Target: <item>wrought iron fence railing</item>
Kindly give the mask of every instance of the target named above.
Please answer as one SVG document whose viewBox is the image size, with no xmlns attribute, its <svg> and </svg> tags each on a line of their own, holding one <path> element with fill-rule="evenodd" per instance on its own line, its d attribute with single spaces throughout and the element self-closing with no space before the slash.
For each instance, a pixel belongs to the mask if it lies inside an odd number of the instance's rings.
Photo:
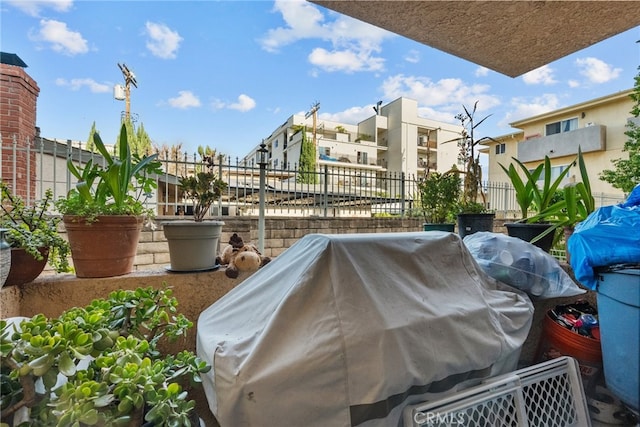
<svg viewBox="0 0 640 427">
<path fill-rule="evenodd" d="M 314 172 L 302 170 L 296 166 L 288 169 L 265 167 L 265 215 L 270 216 L 368 217 L 375 216 L 418 216 L 418 177 L 398 172 L 390 172 L 380 166 L 344 164 L 337 162 L 320 160 Z M 243 215 L 258 216 L 260 185 L 260 165 L 208 158 L 204 163 L 194 155 L 178 158 L 161 160 L 164 173 L 155 177 L 158 187 L 154 194 L 147 195 L 146 204 L 160 216 L 189 215 L 191 208 L 190 202 L 182 198 L 178 186 L 178 178 L 205 167 L 217 173 L 229 186 L 211 210 L 211 216 Z M 0 178 L 14 188 L 22 188 L 21 195 L 28 204 L 42 198 L 46 189 L 51 188 L 56 199 L 67 194 L 75 183 L 66 166 L 67 158 L 80 165 L 92 160 L 99 163 L 103 161 L 102 157 L 70 142 L 63 143 L 37 137 L 27 148 L 19 147 L 16 143 L 0 146 L 2 162 Z M 519 217 L 513 189 L 510 184 L 486 182 L 483 186 L 490 209 L 496 212 L 496 217 L 509 219 Z M 623 197 L 595 193 L 597 206 L 619 203 Z"/>
</svg>

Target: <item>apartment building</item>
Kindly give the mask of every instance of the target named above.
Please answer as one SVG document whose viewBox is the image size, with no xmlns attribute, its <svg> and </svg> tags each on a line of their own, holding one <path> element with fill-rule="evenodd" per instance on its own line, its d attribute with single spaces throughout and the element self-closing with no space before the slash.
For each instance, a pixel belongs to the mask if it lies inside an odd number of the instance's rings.
<svg viewBox="0 0 640 427">
<path fill-rule="evenodd" d="M 385 105 L 379 104 L 373 109 L 371 116 L 356 124 L 341 123 L 320 118 L 313 114 L 299 115 L 292 115 L 263 141 L 266 147 L 269 169 L 275 170 L 292 168 L 299 163 L 303 134 L 302 129 L 306 129 L 305 138 L 315 143 L 318 167 L 325 165 L 364 169 L 369 171 L 394 172 L 420 177 L 429 171 L 444 171 L 450 169 L 457 161 L 457 146 L 455 142 L 445 143 L 460 136 L 462 129 L 460 125 L 437 121 L 419 116 L 417 100 L 401 97 Z M 248 164 L 258 162 L 258 151 L 260 147 L 256 146 L 242 161 Z"/>
<path fill-rule="evenodd" d="M 509 182 L 508 178 L 498 164 L 500 163 L 506 166 L 512 162 L 513 156 L 532 169 L 549 157 L 556 176 L 576 158 L 578 147 L 581 147 L 590 178 L 593 195 L 617 195 L 622 196 L 622 192 L 597 178 L 602 170 L 614 168 L 611 160 L 628 157 L 622 150 L 627 137 L 624 133 L 627 129 L 626 125 L 632 117 L 630 113 L 633 107 L 633 100 L 629 97 L 633 90 L 629 89 L 574 105 L 514 122 L 509 124 L 514 128 L 513 132 L 493 138 L 496 141 L 485 141 L 483 149 L 488 155 L 488 180 L 492 182 Z M 566 178 L 566 184 L 580 178 L 578 169 L 569 172 Z"/>
</svg>

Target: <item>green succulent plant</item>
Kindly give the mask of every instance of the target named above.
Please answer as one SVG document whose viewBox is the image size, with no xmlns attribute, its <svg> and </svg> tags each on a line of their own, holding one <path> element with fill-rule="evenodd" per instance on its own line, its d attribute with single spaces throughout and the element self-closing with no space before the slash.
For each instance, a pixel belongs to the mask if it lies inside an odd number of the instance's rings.
<svg viewBox="0 0 640 427">
<path fill-rule="evenodd" d="M 161 338 L 174 339 L 184 334 L 194 324 L 176 311 L 177 302 L 169 289 L 139 288 L 135 291 L 123 290 L 112 292 L 107 299 L 96 299 L 88 307 L 68 309 L 57 318 L 49 319 L 41 314 L 22 321 L 16 329 L 5 320 L 0 320 L 0 344 L 2 388 L 0 398 L 0 408 L 5 420 L 11 417 L 22 407 L 28 408 L 29 425 L 90 426 L 115 426 L 144 425 L 143 420 L 155 426 L 190 426 L 196 402 L 188 399 L 188 388 L 201 383 L 200 374 L 207 372 L 211 367 L 188 350 L 174 355 L 163 355 L 158 348 Z"/>
<path fill-rule="evenodd" d="M 61 218 L 50 214 L 53 203 L 53 193 L 51 189 L 47 189 L 44 198 L 31 206 L 27 206 L 21 198 L 13 194 L 11 190 L 5 183 L 0 181 L 0 228 L 7 229 L 6 236 L 12 247 L 21 248 L 36 259 L 40 260 L 44 259 L 41 249 L 48 249 L 48 263 L 58 272 L 68 272 L 72 270 L 69 264 L 68 257 L 70 253 L 70 249 L 66 240 L 59 235 L 58 228 Z"/>
</svg>

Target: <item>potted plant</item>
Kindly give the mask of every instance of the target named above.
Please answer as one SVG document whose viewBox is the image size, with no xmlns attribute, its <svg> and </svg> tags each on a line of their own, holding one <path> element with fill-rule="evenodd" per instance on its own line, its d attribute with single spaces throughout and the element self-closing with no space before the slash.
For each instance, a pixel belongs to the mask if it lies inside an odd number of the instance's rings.
<svg viewBox="0 0 640 427">
<path fill-rule="evenodd" d="M 210 371 L 210 366 L 186 350 L 173 355 L 161 352 L 164 343 L 184 335 L 194 324 L 176 311 L 177 302 L 169 289 L 137 288 L 112 292 L 107 299 L 97 299 L 84 308 L 72 308 L 64 312 L 57 318 L 50 319 L 41 314 L 15 323 L 0 319 L 0 374 L 2 381 L 0 399 L 3 421 L 13 425 L 124 426 L 199 426 L 194 410 L 196 402 L 188 399 L 190 389 L 201 384 L 200 374 Z"/>
<path fill-rule="evenodd" d="M 458 171 L 455 168 L 444 173 L 440 173 L 436 171 L 428 172 L 426 177 L 418 185 L 420 210 L 424 219 L 423 230 L 425 231 L 436 230 L 454 232 L 455 228 L 455 216 L 457 212 L 457 205 L 460 193 L 461 181 Z"/>
<path fill-rule="evenodd" d="M 8 276 L 5 282 L 6 285 L 18 285 L 32 281 L 40 275 L 48 261 L 56 272 L 66 272 L 71 271 L 68 260 L 70 248 L 67 242 L 58 232 L 58 225 L 61 219 L 50 214 L 50 209 L 52 205 L 53 194 L 51 189 L 47 189 L 44 198 L 32 206 L 26 206 L 24 202 L 20 197 L 13 195 L 10 189 L 4 182 L 0 182 L 1 199 L 0 204 L 0 228 L 5 228 L 5 238 L 11 246 L 11 261 Z"/>
<path fill-rule="evenodd" d="M 524 181 L 512 162 L 508 168 L 501 164 L 500 166 L 510 179 L 515 191 L 516 199 L 521 211 L 521 218 L 513 223 L 504 223 L 509 235 L 530 242 L 544 250 L 549 252 L 554 242 L 554 236 L 551 232 L 551 225 L 544 216 L 529 217 L 529 209 L 539 213 L 545 211 L 556 199 L 559 186 L 568 173 L 570 169 L 566 167 L 552 182 L 551 173 L 552 169 L 549 157 L 545 156 L 544 162 L 531 171 L 518 159 L 512 158 L 525 176 Z M 542 186 L 537 185 L 542 175 Z"/>
<path fill-rule="evenodd" d="M 67 162 L 68 170 L 77 180 L 75 188 L 70 191 L 67 197 L 56 200 L 56 207 L 63 216 L 63 220 L 70 244 L 74 268 L 78 277 L 107 277 L 127 274 L 132 271 L 138 242 L 144 219 L 154 214 L 145 208 L 140 198 L 143 194 L 147 195 L 158 186 L 151 174 L 162 174 L 159 162 L 155 160 L 157 154 L 141 157 L 130 151 L 126 127 L 123 122 L 120 132 L 118 157 L 111 157 L 98 133 L 94 134 L 94 142 L 97 150 L 104 157 L 104 166 L 90 160 L 84 168 L 76 167 L 70 157 Z"/>
<path fill-rule="evenodd" d="M 179 178 L 179 187 L 183 197 L 192 201 L 193 205 L 193 221 L 189 220 L 168 221 L 163 223 L 163 230 L 168 242 L 171 266 L 169 271 L 204 271 L 218 268 L 216 261 L 219 240 L 224 222 L 216 220 L 204 220 L 213 202 L 217 201 L 227 187 L 226 183 L 213 172 L 213 164 L 210 163 L 206 166 L 199 166 L 193 175 Z M 199 146 L 199 152 L 204 152 Z"/>
<path fill-rule="evenodd" d="M 478 101 L 476 101 L 471 112 L 463 105 L 464 112 L 455 116 L 460 121 L 463 129 L 460 137 L 447 142 L 456 141 L 459 149 L 458 162 L 464 166 L 464 170 L 459 172 L 463 174 L 463 189 L 460 196 L 459 211 L 457 218 L 458 232 L 461 237 L 480 231 L 492 231 L 495 213 L 488 210 L 486 196 L 482 187 L 482 170 L 478 153 L 475 152 L 475 147 L 484 140 L 494 140 L 488 136 L 475 140 L 475 129 L 492 115 L 486 116 L 477 122 L 475 118 Z"/>
<path fill-rule="evenodd" d="M 535 238 L 532 242 L 544 238 L 547 234 L 555 235 L 554 244 L 560 239 L 560 233 L 554 233 L 558 230 L 562 230 L 566 242 L 571 235 L 576 224 L 586 219 L 595 209 L 595 200 L 592 194 L 589 177 L 582 153 L 581 148 L 579 146 L 577 158 L 571 165 L 577 165 L 580 172 L 580 182 L 570 183 L 564 186 L 560 191 L 560 199 L 542 207 L 536 215 L 527 220 L 531 222 L 540 221 L 547 221 L 552 225 L 545 232 Z M 567 252 L 567 261 L 570 255 Z M 569 168 L 562 172 L 568 172 Z"/>
</svg>

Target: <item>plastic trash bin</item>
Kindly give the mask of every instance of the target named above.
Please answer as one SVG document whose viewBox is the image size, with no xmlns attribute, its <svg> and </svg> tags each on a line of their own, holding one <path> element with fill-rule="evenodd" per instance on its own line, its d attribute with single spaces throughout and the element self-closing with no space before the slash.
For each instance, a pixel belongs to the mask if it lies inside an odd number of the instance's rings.
<svg viewBox="0 0 640 427">
<path fill-rule="evenodd" d="M 633 268 L 611 269 L 599 273 L 597 291 L 597 300 L 601 339 L 604 374 L 607 388 L 632 410 L 636 412 L 640 411 L 639 394 L 640 386 L 639 382 L 640 374 L 640 351 L 639 347 L 640 335 L 640 265 Z"/>
</svg>

